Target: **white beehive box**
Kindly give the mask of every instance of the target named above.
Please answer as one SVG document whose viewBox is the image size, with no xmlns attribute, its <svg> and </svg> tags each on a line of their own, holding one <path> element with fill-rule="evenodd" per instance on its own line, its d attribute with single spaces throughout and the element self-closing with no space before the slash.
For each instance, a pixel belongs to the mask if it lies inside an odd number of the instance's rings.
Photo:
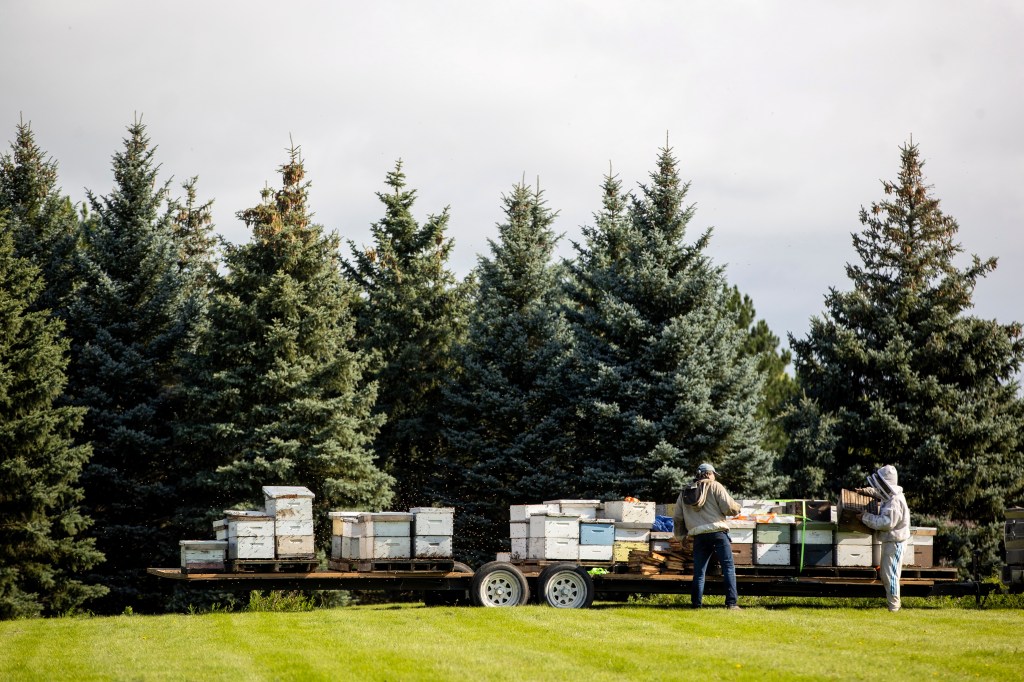
<svg viewBox="0 0 1024 682">
<path fill-rule="evenodd" d="M 225 564 L 228 542 L 220 540 L 183 540 L 179 542 L 181 561 L 181 568 L 185 571 L 202 571 L 221 572 L 225 570 Z"/>
<path fill-rule="evenodd" d="M 359 555 L 359 544 L 360 538 L 338 535 L 332 535 L 331 556 L 332 559 L 357 559 Z"/>
<path fill-rule="evenodd" d="M 278 520 L 297 519 L 313 519 L 312 506 L 314 495 L 311 491 L 304 487 L 298 486 L 264 486 L 262 490 L 265 498 L 265 508 L 267 513 L 273 516 Z"/>
<path fill-rule="evenodd" d="M 228 524 L 227 519 L 221 519 L 213 521 L 213 527 L 215 534 L 217 540 L 227 540 L 228 536 Z"/>
<path fill-rule="evenodd" d="M 359 538 L 359 559 L 370 560 L 403 559 L 411 559 L 411 537 L 407 535 L 403 537 L 397 536 L 366 536 Z"/>
<path fill-rule="evenodd" d="M 495 556 L 495 560 L 501 562 L 509 562 L 513 560 L 511 552 L 498 552 Z"/>
<path fill-rule="evenodd" d="M 600 545 L 581 545 L 579 547 L 579 560 L 584 561 L 611 561 L 613 557 L 614 547 L 612 544 Z"/>
<path fill-rule="evenodd" d="M 227 523 L 228 537 L 268 537 L 272 538 L 275 534 L 275 518 L 262 511 L 224 510 Z"/>
<path fill-rule="evenodd" d="M 272 536 L 228 536 L 228 558 L 233 559 L 275 559 L 275 538 Z"/>
<path fill-rule="evenodd" d="M 286 520 L 277 519 L 274 523 L 274 535 L 314 535 L 314 525 L 312 519 L 284 519 Z"/>
<path fill-rule="evenodd" d="M 528 559 L 529 549 L 529 541 L 527 537 L 522 537 L 520 538 L 511 538 L 510 556 L 512 560 L 520 561 Z"/>
<path fill-rule="evenodd" d="M 572 514 L 547 514 L 545 515 L 535 515 L 530 517 L 529 535 L 531 539 L 538 538 L 567 538 L 579 540 L 579 523 L 580 517 Z M 530 557 L 534 558 L 545 558 L 543 557 Z"/>
<path fill-rule="evenodd" d="M 873 566 L 872 546 L 869 544 L 847 544 L 843 545 L 837 544 L 835 547 L 835 557 L 836 565 L 842 567 L 869 567 Z"/>
<path fill-rule="evenodd" d="M 352 525 L 358 522 L 358 517 L 363 514 L 371 512 L 359 511 L 332 511 L 327 513 L 331 522 L 332 530 L 332 535 L 337 535 L 351 537 L 356 531 L 356 527 Z"/>
<path fill-rule="evenodd" d="M 529 523 L 525 522 L 510 522 L 509 526 L 510 530 L 510 538 L 514 539 L 519 538 L 525 538 L 529 537 Z"/>
<path fill-rule="evenodd" d="M 615 541 L 638 542 L 648 543 L 650 539 L 650 528 L 638 528 L 628 524 L 615 523 L 614 538 Z"/>
<path fill-rule="evenodd" d="M 541 515 L 560 512 L 558 504 L 524 504 L 520 505 L 510 505 L 510 522 L 524 522 L 528 521 L 529 517 L 535 515 Z"/>
<path fill-rule="evenodd" d="M 306 559 L 314 557 L 315 552 L 313 535 L 276 535 L 275 542 L 276 558 L 299 558 Z"/>
<path fill-rule="evenodd" d="M 528 559 L 542 559 L 575 560 L 579 558 L 579 543 L 577 538 L 559 537 L 532 537 L 527 540 L 529 544 Z"/>
<path fill-rule="evenodd" d="M 416 534 L 412 539 L 414 558 L 432 559 L 439 558 L 451 558 L 453 555 L 452 540 L 452 535 L 422 535 Z"/>
<path fill-rule="evenodd" d="M 382 537 L 411 537 L 413 514 L 401 512 L 378 512 L 360 515 L 358 519 L 363 525 L 363 536 Z"/>
<path fill-rule="evenodd" d="M 784 523 L 758 523 L 755 527 L 755 543 L 760 544 L 786 544 L 790 543 L 792 536 L 791 534 L 792 526 Z"/>
<path fill-rule="evenodd" d="M 753 544 L 754 540 L 755 530 L 752 523 L 750 527 L 731 527 L 729 530 L 730 539 L 732 544 Z"/>
<path fill-rule="evenodd" d="M 543 502 L 546 504 L 557 504 L 560 513 L 565 514 L 573 514 L 588 519 L 595 519 L 598 515 L 598 510 L 601 504 L 601 500 L 582 500 L 560 499 L 558 500 L 547 500 Z"/>
<path fill-rule="evenodd" d="M 754 544 L 754 561 L 755 565 L 791 565 L 791 559 L 790 544 Z"/>
<path fill-rule="evenodd" d="M 838 546 L 869 546 L 874 544 L 873 534 L 869 533 L 852 532 L 848 531 L 841 531 L 837 530 L 835 534 L 835 544 Z"/>
<path fill-rule="evenodd" d="M 833 545 L 833 530 L 832 526 L 807 524 L 805 528 L 802 524 L 796 524 L 793 529 L 793 543 L 799 544 L 828 545 Z"/>
<path fill-rule="evenodd" d="M 416 507 L 409 510 L 414 515 L 413 526 L 413 534 L 423 536 L 449 536 L 453 535 L 454 508 Z"/>
<path fill-rule="evenodd" d="M 604 501 L 603 506 L 603 515 L 615 521 L 625 523 L 634 523 L 644 525 L 649 528 L 655 521 L 655 503 L 643 501 Z"/>
<path fill-rule="evenodd" d="M 652 531 L 650 537 L 650 550 L 656 552 L 666 552 L 671 551 L 671 546 L 670 541 L 673 536 L 673 532 L 656 531 Z"/>
</svg>

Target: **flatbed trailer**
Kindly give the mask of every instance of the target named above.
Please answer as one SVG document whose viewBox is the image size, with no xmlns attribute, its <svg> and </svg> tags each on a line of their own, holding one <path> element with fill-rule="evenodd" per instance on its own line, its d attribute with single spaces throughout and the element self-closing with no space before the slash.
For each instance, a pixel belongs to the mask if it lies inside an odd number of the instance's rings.
<svg viewBox="0 0 1024 682">
<path fill-rule="evenodd" d="M 177 568 L 149 568 L 148 573 L 159 578 L 173 580 L 190 587 L 259 590 L 363 590 L 393 592 L 422 592 L 429 603 L 438 604 L 471 602 L 479 606 L 504 607 L 524 605 L 534 600 L 559 608 L 588 608 L 596 598 L 642 594 L 690 594 L 693 575 L 678 573 L 649 574 L 621 572 L 623 565 L 556 562 L 513 563 L 495 560 L 474 570 L 464 564 L 455 563 L 450 570 L 430 571 L 400 570 L 280 572 L 186 573 Z M 796 572 L 795 567 L 737 566 L 737 590 L 742 596 L 884 597 L 882 584 L 873 568 L 820 567 Z M 905 568 L 901 582 L 902 596 L 975 596 L 980 606 L 996 585 L 973 580 L 958 581 L 956 568 Z M 705 594 L 725 594 L 721 575 L 706 576 Z"/>
</svg>

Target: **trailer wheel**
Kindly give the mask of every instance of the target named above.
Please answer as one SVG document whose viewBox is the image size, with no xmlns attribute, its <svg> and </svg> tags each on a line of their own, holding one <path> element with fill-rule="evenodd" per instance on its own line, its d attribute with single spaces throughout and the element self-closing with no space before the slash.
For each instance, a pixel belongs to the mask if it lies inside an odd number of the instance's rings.
<svg viewBox="0 0 1024 682">
<path fill-rule="evenodd" d="M 587 608 L 592 605 L 594 597 L 594 587 L 592 578 L 584 567 L 573 564 L 564 563 L 550 565 L 543 569 L 538 579 L 538 587 L 543 601 L 554 608 Z"/>
<path fill-rule="evenodd" d="M 524 605 L 529 601 L 530 595 L 529 586 L 525 577 L 519 569 L 510 563 L 495 561 L 483 565 L 475 572 L 472 580 L 471 595 L 474 603 L 479 606 L 492 607 L 510 607 Z"/>
</svg>

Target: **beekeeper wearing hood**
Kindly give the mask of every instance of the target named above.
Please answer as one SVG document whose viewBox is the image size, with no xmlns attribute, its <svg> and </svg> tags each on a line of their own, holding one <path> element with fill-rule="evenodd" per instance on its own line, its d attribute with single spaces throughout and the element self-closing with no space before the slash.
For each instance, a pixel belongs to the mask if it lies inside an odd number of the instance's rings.
<svg viewBox="0 0 1024 682">
<path fill-rule="evenodd" d="M 910 513 L 902 488 L 897 484 L 898 480 L 897 471 L 893 465 L 885 465 L 867 476 L 868 487 L 856 489 L 860 493 L 881 501 L 878 515 L 866 512 L 861 515 L 861 521 L 867 526 L 875 531 L 876 539 L 881 544 L 881 560 L 880 571 L 889 610 L 894 613 L 901 608 L 900 593 L 900 582 L 904 555 L 910 535 Z"/>
<path fill-rule="evenodd" d="M 722 569 L 726 595 L 726 608 L 738 611 L 735 569 L 726 517 L 737 515 L 741 509 L 740 505 L 732 498 L 723 485 L 716 480 L 718 474 L 712 464 L 702 463 L 693 482 L 683 487 L 675 505 L 673 531 L 675 538 L 682 538 L 685 533 L 693 538 L 694 575 L 692 584 L 691 603 L 694 608 L 700 608 L 702 604 L 706 570 L 712 554 L 717 555 Z"/>
</svg>

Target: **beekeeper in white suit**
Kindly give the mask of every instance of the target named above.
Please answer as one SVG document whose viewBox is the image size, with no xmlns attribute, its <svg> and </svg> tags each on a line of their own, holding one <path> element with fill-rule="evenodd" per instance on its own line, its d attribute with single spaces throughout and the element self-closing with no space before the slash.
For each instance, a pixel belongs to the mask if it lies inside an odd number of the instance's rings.
<svg viewBox="0 0 1024 682">
<path fill-rule="evenodd" d="M 856 491 L 880 501 L 880 509 L 878 515 L 866 512 L 861 515 L 861 521 L 876 532 L 876 539 L 881 545 L 880 573 L 886 596 L 888 608 L 891 612 L 897 612 L 901 608 L 900 591 L 900 582 L 904 555 L 910 535 L 910 513 L 902 488 L 898 484 L 897 471 L 893 465 L 885 465 L 867 476 L 868 487 Z"/>
</svg>

